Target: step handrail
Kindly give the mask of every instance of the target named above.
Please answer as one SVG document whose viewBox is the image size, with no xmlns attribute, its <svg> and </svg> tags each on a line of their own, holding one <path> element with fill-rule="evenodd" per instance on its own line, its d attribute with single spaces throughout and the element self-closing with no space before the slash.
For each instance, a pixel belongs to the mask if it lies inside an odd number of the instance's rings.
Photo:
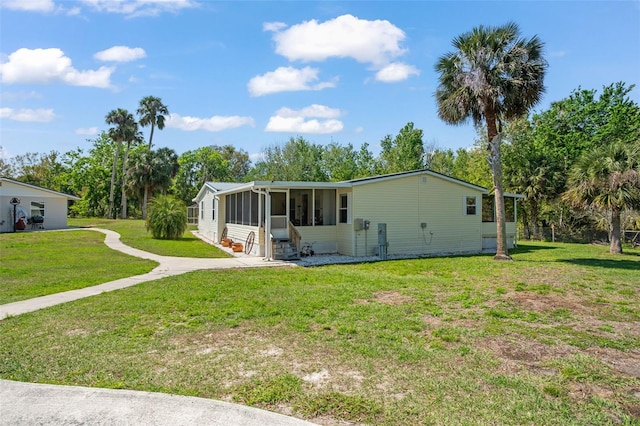
<svg viewBox="0 0 640 426">
<path fill-rule="evenodd" d="M 289 235 L 290 239 L 294 242 L 297 251 L 300 252 L 301 246 L 301 236 L 299 232 L 291 221 L 289 221 L 288 224 L 289 231 Z"/>
</svg>

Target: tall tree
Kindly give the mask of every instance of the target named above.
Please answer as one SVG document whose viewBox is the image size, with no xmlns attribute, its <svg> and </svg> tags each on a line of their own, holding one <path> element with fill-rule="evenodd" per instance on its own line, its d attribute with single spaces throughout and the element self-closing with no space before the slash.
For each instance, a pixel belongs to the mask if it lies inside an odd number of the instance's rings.
<svg viewBox="0 0 640 426">
<path fill-rule="evenodd" d="M 132 137 L 132 128 L 135 121 L 132 114 L 125 109 L 119 108 L 109 112 L 105 118 L 105 122 L 113 126 L 108 133 L 110 138 L 115 142 L 116 146 L 112 168 L 110 193 L 109 200 L 109 217 L 116 219 L 115 202 L 115 184 L 117 171 L 117 167 L 122 143 Z"/>
<path fill-rule="evenodd" d="M 132 156 L 132 163 L 127 172 L 127 176 L 129 185 L 135 192 L 142 192 L 143 197 L 141 204 L 142 215 L 143 219 L 147 219 L 147 206 L 150 198 L 157 191 L 165 193 L 172 183 L 172 179 L 176 176 L 179 167 L 177 154 L 172 149 L 166 148 L 162 148 L 154 151 L 150 151 L 146 148 L 136 153 Z"/>
<path fill-rule="evenodd" d="M 266 148 L 263 153 L 263 158 L 257 162 L 251 176 L 254 179 L 260 179 L 290 181 L 300 181 L 315 182 L 328 181 L 328 178 L 322 166 L 323 147 L 321 145 L 312 143 L 306 140 L 302 137 L 295 138 L 291 137 L 288 142 L 283 145 L 273 145 Z"/>
<path fill-rule="evenodd" d="M 397 136 L 392 139 L 390 135 L 385 136 L 381 141 L 382 150 L 380 156 L 381 166 L 385 173 L 393 173 L 420 169 L 424 168 L 425 163 L 424 158 L 425 154 L 423 140 L 423 130 L 414 128 L 414 123 L 409 122 L 402 128 Z"/>
<path fill-rule="evenodd" d="M 62 191 L 65 189 L 60 185 L 59 176 L 65 172 L 66 168 L 61 161 L 60 153 L 56 151 L 52 151 L 47 154 L 41 154 L 33 152 L 29 152 L 23 155 L 19 155 L 11 159 L 10 168 L 14 176 L 13 177 L 19 181 L 39 186 L 58 191 Z"/>
<path fill-rule="evenodd" d="M 208 181 L 229 181 L 229 162 L 224 159 L 219 151 L 210 146 L 206 146 L 192 151 L 186 151 L 178 157 L 179 169 L 174 182 L 176 196 L 187 205 L 190 205 L 204 183 Z"/>
<path fill-rule="evenodd" d="M 521 38 L 518 26 L 513 22 L 500 27 L 488 27 L 480 26 L 452 40 L 456 51 L 445 54 L 438 61 L 435 68 L 439 75 L 439 84 L 435 94 L 438 105 L 438 114 L 441 119 L 448 123 L 456 125 L 464 124 L 471 118 L 477 126 L 485 124 L 487 129 L 489 160 L 492 169 L 497 229 L 497 247 L 495 259 L 502 260 L 511 260 L 507 248 L 502 178 L 501 143 L 502 123 L 506 120 L 514 119 L 525 115 L 540 99 L 544 90 L 543 80 L 547 66 L 542 54 L 543 43 L 535 36 L 527 40 Z"/>
<path fill-rule="evenodd" d="M 325 173 L 329 180 L 335 182 L 349 180 L 357 177 L 357 153 L 351 144 L 343 146 L 335 142 L 333 142 L 323 148 L 322 159 L 324 167 Z"/>
<path fill-rule="evenodd" d="M 228 176 L 224 179 L 235 182 L 242 182 L 251 169 L 251 164 L 248 153 L 242 149 L 237 149 L 232 145 L 228 145 L 220 146 L 214 145 L 210 147 L 221 154 L 223 160 L 225 160 L 228 164 L 229 171 Z"/>
<path fill-rule="evenodd" d="M 621 216 L 624 211 L 640 207 L 640 139 L 630 143 L 619 142 L 605 143 L 583 154 L 571 170 L 569 177 L 569 189 L 564 195 L 565 199 L 578 206 L 606 211 L 610 214 L 610 254 L 622 254 L 621 233 Z"/>
<path fill-rule="evenodd" d="M 376 159 L 372 153 L 369 148 L 369 144 L 365 142 L 361 145 L 360 149 L 356 152 L 356 173 L 354 177 L 358 178 L 363 177 L 368 177 L 378 175 L 382 173 L 380 166 L 380 162 Z"/>
<path fill-rule="evenodd" d="M 126 174 L 128 167 L 129 155 L 132 144 L 143 143 L 143 138 L 141 133 L 138 129 L 138 123 L 132 120 L 126 124 L 125 139 L 126 145 L 123 162 L 122 169 L 121 203 L 121 219 L 127 219 L 127 205 L 126 182 Z"/>
<path fill-rule="evenodd" d="M 149 139 L 149 150 L 151 150 L 155 126 L 160 130 L 164 129 L 165 125 L 165 119 L 169 112 L 167 106 L 163 104 L 160 98 L 152 96 L 146 96 L 140 101 L 137 113 L 140 117 L 139 122 L 140 126 L 145 127 L 150 125 L 151 129 Z"/>
<path fill-rule="evenodd" d="M 116 147 L 107 132 L 102 132 L 96 139 L 87 141 L 92 143 L 93 147 L 85 155 L 80 149 L 66 153 L 65 163 L 69 169 L 66 179 L 69 188 L 68 192 L 80 196 L 82 200 L 74 202 L 70 209 L 70 214 L 78 216 L 95 217 L 110 216 L 111 212 L 108 208 L 108 204 L 110 192 L 109 179 Z"/>
<path fill-rule="evenodd" d="M 634 86 L 626 87 L 624 83 L 615 83 L 604 87 L 599 96 L 595 90 L 576 89 L 567 98 L 554 102 L 548 110 L 534 114 L 530 120 L 517 120 L 509 122 L 504 131 L 504 139 L 510 143 L 503 145 L 504 153 L 505 182 L 513 190 L 525 195 L 522 212 L 527 214 L 527 229 L 533 228 L 534 238 L 542 238 L 541 226 L 544 221 L 552 223 L 561 233 L 568 234 L 570 229 L 563 226 L 557 219 L 563 219 L 564 225 L 578 225 L 573 231 L 579 231 L 582 226 L 590 226 L 591 221 L 584 221 L 585 213 L 570 207 L 560 196 L 568 189 L 567 182 L 570 168 L 582 154 L 602 144 L 617 140 L 632 142 L 640 136 L 640 108 L 627 96 Z M 560 210 L 568 214 L 557 215 Z"/>
</svg>

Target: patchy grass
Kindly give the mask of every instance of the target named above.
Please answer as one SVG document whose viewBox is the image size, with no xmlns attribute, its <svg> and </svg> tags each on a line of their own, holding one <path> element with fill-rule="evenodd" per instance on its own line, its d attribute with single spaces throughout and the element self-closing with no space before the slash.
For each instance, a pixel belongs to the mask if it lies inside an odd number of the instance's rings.
<svg viewBox="0 0 640 426">
<path fill-rule="evenodd" d="M 87 287 L 122 278 L 146 273 L 153 269 L 158 263 L 149 260 L 139 259 L 110 249 L 104 245 L 104 234 L 93 231 L 48 231 L 44 232 L 14 233 L 0 234 L 0 304 L 8 303 L 65 291 Z"/>
<path fill-rule="evenodd" d="M 638 424 L 640 417 L 640 262 L 637 251 L 621 256 L 610 256 L 604 246 L 527 243 L 514 252 L 515 262 L 495 262 L 488 256 L 419 259 L 310 268 L 201 271 L 164 279 L 0 321 L 0 377 L 12 380 L 158 391 L 235 401 L 305 418 L 320 424 L 422 425 L 427 424 L 528 424 L 545 425 Z"/>
<path fill-rule="evenodd" d="M 201 240 L 192 234 L 193 227 L 188 228 L 180 239 L 176 240 L 168 240 L 154 239 L 150 233 L 146 231 L 144 220 L 116 220 L 100 218 L 69 218 L 68 221 L 69 226 L 88 227 L 97 227 L 112 230 L 119 233 L 123 243 L 135 248 L 160 255 L 167 256 L 205 258 L 223 258 L 232 256 L 216 247 Z"/>
</svg>

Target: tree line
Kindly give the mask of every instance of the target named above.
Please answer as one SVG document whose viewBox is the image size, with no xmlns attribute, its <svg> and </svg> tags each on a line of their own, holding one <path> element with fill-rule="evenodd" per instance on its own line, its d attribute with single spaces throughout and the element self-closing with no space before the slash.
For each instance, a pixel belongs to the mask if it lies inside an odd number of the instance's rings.
<svg viewBox="0 0 640 426">
<path fill-rule="evenodd" d="M 127 110 L 117 109 L 106 114 L 105 123 L 112 126 L 94 139 L 88 152 L 78 149 L 63 154 L 53 151 L 47 154 L 29 153 L 7 160 L 0 160 L 0 174 L 33 184 L 80 196 L 82 200 L 71 207 L 72 214 L 90 216 L 121 217 L 145 217 L 148 200 L 158 194 L 172 194 L 189 206 L 205 181 L 239 182 L 257 180 L 310 181 L 338 181 L 425 168 L 488 188 L 494 196 L 498 239 L 497 259 L 509 259 L 505 244 L 503 195 L 505 191 L 525 195 L 519 207 L 522 228 L 526 237 L 542 239 L 544 227 L 552 227 L 561 234 L 576 238 L 586 229 L 602 228 L 609 231 L 612 253 L 621 253 L 621 229 L 640 229 L 640 107 L 628 97 L 634 86 L 619 82 L 604 87 L 600 93 L 578 87 L 566 98 L 553 103 L 548 110 L 530 113 L 544 91 L 543 80 L 547 64 L 541 54 L 543 43 L 536 37 L 521 39 L 517 25 L 511 23 L 501 27 L 477 27 L 453 40 L 455 50 L 442 56 L 434 66 L 440 77 L 436 95 L 439 116 L 445 122 L 456 125 L 472 121 L 479 133 L 472 148 L 453 150 L 439 148 L 435 143 L 425 144 L 423 131 L 409 122 L 395 135 L 386 135 L 380 142 L 380 153 L 374 156 L 367 143 L 356 149 L 351 143 L 316 144 L 299 136 L 265 148 L 259 159 L 252 163 L 247 152 L 232 146 L 206 146 L 178 155 L 170 148 L 151 149 L 155 128 L 162 130 L 169 111 L 159 98 L 149 96 L 142 99 L 137 110 L 138 122 Z M 149 144 L 143 141 L 139 126 L 151 126 Z"/>
<path fill-rule="evenodd" d="M 558 233 L 579 238 L 583 230 L 609 229 L 612 214 L 605 209 L 613 206 L 620 214 L 622 229 L 640 229 L 640 213 L 631 193 L 633 185 L 624 186 L 625 178 L 631 183 L 638 170 L 637 161 L 640 142 L 640 107 L 628 98 L 633 86 L 615 82 L 599 91 L 577 88 L 566 98 L 555 103 L 547 110 L 505 123 L 503 131 L 503 158 L 505 190 L 526 196 L 519 204 L 519 218 L 526 237 L 542 240 L 544 228 L 553 226 Z M 300 136 L 266 147 L 259 159 L 252 163 L 247 152 L 232 146 L 206 146 L 177 155 L 171 148 L 151 149 L 139 139 L 132 144 L 125 168 L 125 153 L 119 152 L 116 173 L 115 205 L 122 205 L 122 189 L 132 204 L 127 204 L 127 217 L 142 217 L 145 203 L 156 194 L 173 194 L 189 206 L 205 181 L 243 182 L 255 180 L 338 181 L 424 168 L 491 189 L 492 178 L 483 128 L 479 128 L 473 147 L 455 150 L 440 148 L 434 143 L 425 143 L 423 131 L 409 122 L 395 135 L 386 135 L 380 140 L 381 152 L 375 156 L 366 143 L 359 147 L 335 142 L 325 145 L 314 143 Z M 2 175 L 81 197 L 71 208 L 72 215 L 110 217 L 110 185 L 117 145 L 110 130 L 91 140 L 92 146 L 87 152 L 77 149 L 61 154 L 55 151 L 46 154 L 28 153 L 2 162 Z M 598 187 L 610 181 L 612 185 L 610 195 Z M 609 179 L 598 179 L 599 174 L 608 175 L 608 171 L 593 168 L 612 168 Z M 585 196 L 602 191 L 598 198 Z"/>
</svg>

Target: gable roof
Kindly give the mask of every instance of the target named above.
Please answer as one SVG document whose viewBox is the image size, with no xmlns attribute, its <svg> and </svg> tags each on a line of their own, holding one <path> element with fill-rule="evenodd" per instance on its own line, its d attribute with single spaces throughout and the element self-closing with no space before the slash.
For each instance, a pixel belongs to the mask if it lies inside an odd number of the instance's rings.
<svg viewBox="0 0 640 426">
<path fill-rule="evenodd" d="M 20 186 L 41 191 L 48 193 L 52 195 L 64 197 L 69 200 L 73 200 L 77 201 L 82 199 L 76 196 L 63 193 L 52 190 L 34 185 L 22 182 L 12 179 L 4 177 L 0 177 L 0 188 L 3 182 L 11 183 Z"/>
<path fill-rule="evenodd" d="M 240 187 L 247 185 L 246 183 L 222 182 L 214 182 L 208 181 L 203 185 L 196 196 L 191 200 L 196 202 L 201 199 L 207 189 L 208 189 L 216 193 L 220 192 L 231 191 Z"/>
<path fill-rule="evenodd" d="M 484 193 L 488 193 L 488 190 L 485 188 L 460 179 L 455 178 L 427 169 L 421 169 L 410 171 L 400 172 L 361 178 L 345 181 L 355 186 L 372 183 L 380 181 L 394 179 L 403 177 L 423 175 L 430 175 L 454 183 L 461 185 L 480 191 Z"/>
</svg>

